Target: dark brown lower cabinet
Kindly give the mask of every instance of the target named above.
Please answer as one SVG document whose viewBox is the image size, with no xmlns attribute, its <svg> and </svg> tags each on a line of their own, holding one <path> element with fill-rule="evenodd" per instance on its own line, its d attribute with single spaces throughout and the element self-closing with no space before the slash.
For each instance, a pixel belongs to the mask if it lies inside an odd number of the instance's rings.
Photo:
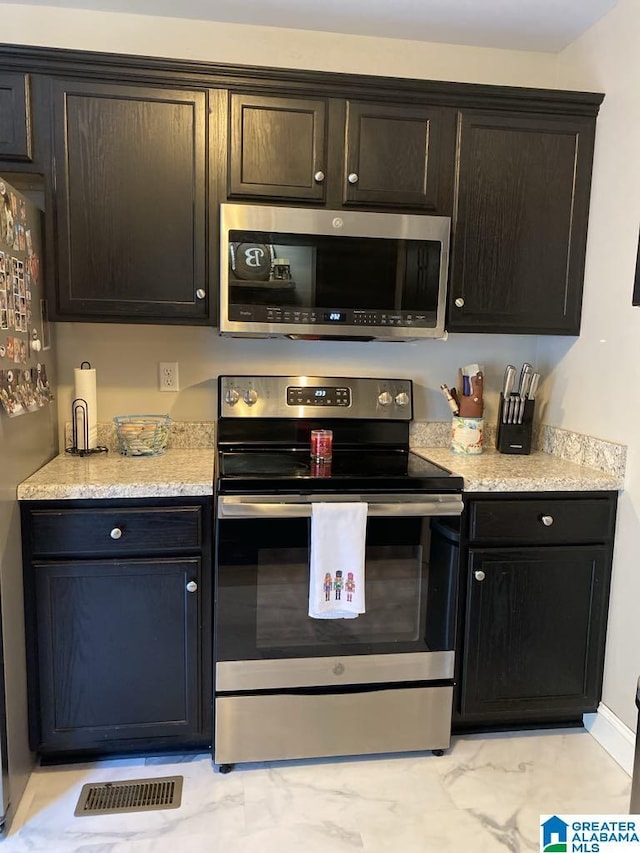
<svg viewBox="0 0 640 853">
<path fill-rule="evenodd" d="M 106 753 L 208 747 L 211 733 L 211 566 L 209 536 L 205 528 L 211 515 L 200 506 L 130 506 L 130 502 L 99 508 L 103 501 L 93 501 L 82 507 L 31 503 L 23 515 L 25 546 L 49 554 L 32 558 L 26 566 L 27 624 L 32 624 L 34 635 L 29 642 L 32 746 L 45 757 L 73 753 Z M 153 514 L 170 529 L 174 515 L 178 517 L 173 530 L 191 535 L 181 555 L 178 536 L 172 541 L 154 534 Z M 76 536 L 67 540 L 67 555 L 57 557 L 61 539 L 55 534 L 75 530 Z M 139 554 L 145 542 L 144 527 L 148 527 L 147 555 Z M 78 534 L 86 525 L 93 538 Z M 113 556 L 103 555 L 113 542 Z M 45 530 L 55 531 L 45 538 Z"/>
<path fill-rule="evenodd" d="M 457 694 L 454 712 L 454 730 L 546 724 L 579 723 L 585 713 L 595 712 L 601 695 L 616 503 L 615 492 L 577 497 L 538 495 L 520 500 L 507 497 L 469 501 L 463 522 L 461 549 L 461 601 L 457 656 Z"/>
<path fill-rule="evenodd" d="M 95 745 L 98 740 L 115 739 L 192 736 L 198 732 L 198 611 L 196 594 L 187 592 L 187 584 L 200 581 L 200 561 L 196 559 L 177 560 L 133 560 L 114 565 L 103 561 L 79 561 L 35 565 L 40 663 L 42 750 Z"/>
<path fill-rule="evenodd" d="M 593 711 L 597 708 L 602 670 L 600 650 L 603 646 L 608 586 L 605 548 L 585 547 L 533 548 L 516 551 L 502 549 L 470 550 L 462 700 L 462 714 L 529 716 L 553 713 L 570 715 Z"/>
</svg>

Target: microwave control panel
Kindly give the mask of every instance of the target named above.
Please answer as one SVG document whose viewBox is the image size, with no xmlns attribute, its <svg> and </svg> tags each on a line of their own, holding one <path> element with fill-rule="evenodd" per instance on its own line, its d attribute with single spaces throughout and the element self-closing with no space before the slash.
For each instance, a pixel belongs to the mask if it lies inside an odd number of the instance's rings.
<svg viewBox="0 0 640 853">
<path fill-rule="evenodd" d="M 343 326 L 365 326 L 377 327 L 386 326 L 409 327 L 428 327 L 433 325 L 433 316 L 423 312 L 376 310 L 336 309 L 307 308 L 230 304 L 228 314 L 230 321 L 298 325 L 335 325 L 337 329 Z"/>
</svg>

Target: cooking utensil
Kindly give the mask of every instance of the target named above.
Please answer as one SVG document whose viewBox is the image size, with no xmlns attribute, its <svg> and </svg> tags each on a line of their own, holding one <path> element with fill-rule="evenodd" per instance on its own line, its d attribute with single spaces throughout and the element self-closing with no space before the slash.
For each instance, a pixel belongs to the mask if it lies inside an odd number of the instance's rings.
<svg viewBox="0 0 640 853">
<path fill-rule="evenodd" d="M 522 366 L 520 374 L 518 392 L 519 396 L 523 396 L 524 390 L 523 392 L 524 385 L 527 380 L 527 376 L 533 373 L 533 367 L 530 363 L 524 362 Z"/>
<path fill-rule="evenodd" d="M 518 423 L 522 423 L 525 407 L 526 400 L 529 398 L 529 394 L 533 373 L 527 370 L 522 379 L 522 383 L 519 404 L 518 419 Z"/>
<path fill-rule="evenodd" d="M 513 423 L 521 424 L 523 415 L 526 396 L 533 371 L 533 367 L 529 362 L 524 362 L 521 369 L 518 391 L 518 399 L 516 399 Z"/>
<path fill-rule="evenodd" d="M 538 372 L 534 372 L 531 378 L 531 381 L 528 392 L 528 396 L 530 400 L 535 400 L 536 395 L 541 376 Z"/>
<path fill-rule="evenodd" d="M 480 371 L 470 377 L 471 387 L 471 395 L 475 403 L 477 403 L 480 410 L 480 417 L 483 412 L 483 375 Z"/>
<path fill-rule="evenodd" d="M 441 384 L 440 388 L 451 410 L 454 415 L 459 415 L 459 405 L 454 398 L 446 384 Z"/>
<path fill-rule="evenodd" d="M 506 366 L 503 384 L 503 399 L 502 422 L 507 424 L 510 411 L 510 397 L 514 385 L 516 370 L 515 366 L 510 364 Z"/>
</svg>

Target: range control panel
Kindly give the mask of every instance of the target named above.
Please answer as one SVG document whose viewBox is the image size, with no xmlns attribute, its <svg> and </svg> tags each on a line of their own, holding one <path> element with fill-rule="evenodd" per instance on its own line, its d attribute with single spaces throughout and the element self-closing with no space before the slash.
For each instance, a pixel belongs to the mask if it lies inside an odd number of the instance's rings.
<svg viewBox="0 0 640 853">
<path fill-rule="evenodd" d="M 311 386 L 289 386 L 287 389 L 287 405 L 292 406 L 313 406 L 320 407 L 343 406 L 348 407 L 351 403 L 351 389 L 348 387 L 337 387 L 317 385 Z"/>
<path fill-rule="evenodd" d="M 381 419 L 410 421 L 412 417 L 412 380 L 360 378 L 293 376 L 220 376 L 219 381 L 219 402 L 218 406 L 220 417 L 305 418 L 317 418 L 320 414 L 333 418 Z"/>
</svg>

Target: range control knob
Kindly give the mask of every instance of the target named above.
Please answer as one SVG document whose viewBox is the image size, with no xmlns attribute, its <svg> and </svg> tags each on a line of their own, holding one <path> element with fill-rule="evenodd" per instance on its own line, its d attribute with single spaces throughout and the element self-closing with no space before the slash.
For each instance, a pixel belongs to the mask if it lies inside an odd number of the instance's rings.
<svg viewBox="0 0 640 853">
<path fill-rule="evenodd" d="M 258 399 L 258 392 L 254 389 L 250 389 L 245 391 L 243 395 L 243 399 L 246 404 L 250 406 L 254 405 Z"/>
<path fill-rule="evenodd" d="M 225 393 L 225 401 L 228 405 L 233 406 L 237 403 L 240 398 L 239 392 L 234 388 L 229 388 Z"/>
<path fill-rule="evenodd" d="M 399 406 L 404 406 L 408 405 L 409 401 L 409 395 L 405 392 L 401 392 L 396 395 L 395 399 L 395 403 Z"/>
<path fill-rule="evenodd" d="M 389 406 L 393 400 L 392 395 L 388 391 L 384 391 L 378 395 L 378 403 L 382 406 Z"/>
</svg>

